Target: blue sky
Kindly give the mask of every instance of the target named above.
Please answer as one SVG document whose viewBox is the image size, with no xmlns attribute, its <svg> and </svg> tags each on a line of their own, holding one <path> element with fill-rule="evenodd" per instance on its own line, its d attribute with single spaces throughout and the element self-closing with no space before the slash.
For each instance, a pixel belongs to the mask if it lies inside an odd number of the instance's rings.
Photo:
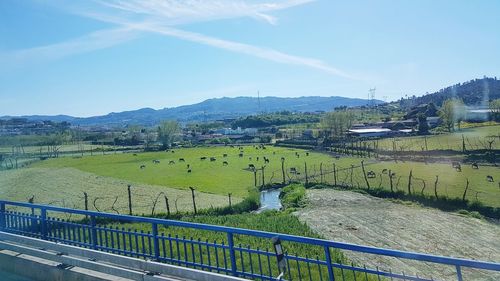
<svg viewBox="0 0 500 281">
<path fill-rule="evenodd" d="M 341 96 L 366 98 L 369 88 L 376 87 L 376 98 L 391 100 L 407 95 L 420 95 L 452 84 L 486 76 L 500 76 L 500 1 L 419 0 L 415 1 L 255 0 L 157 0 L 149 1 L 137 0 L 33 1 L 1 0 L 0 5 L 0 115 L 51 114 L 67 114 L 75 116 L 89 116 L 145 107 L 162 108 L 194 103 L 213 97 L 256 96 L 258 91 L 264 96 Z"/>
</svg>

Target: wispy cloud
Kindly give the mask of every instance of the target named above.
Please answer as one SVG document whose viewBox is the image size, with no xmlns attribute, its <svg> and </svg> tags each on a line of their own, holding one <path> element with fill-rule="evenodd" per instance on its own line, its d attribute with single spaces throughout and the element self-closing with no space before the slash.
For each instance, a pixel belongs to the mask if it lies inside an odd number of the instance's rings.
<svg viewBox="0 0 500 281">
<path fill-rule="evenodd" d="M 169 36 L 218 48 L 234 52 L 241 53 L 252 56 L 280 63 L 305 66 L 324 71 L 331 74 L 347 78 L 352 78 L 351 76 L 338 69 L 331 66 L 321 60 L 310 58 L 291 55 L 272 49 L 220 39 L 203 35 L 198 33 L 189 32 L 169 27 L 143 24 L 134 26 L 138 29 L 157 33 Z"/>
<path fill-rule="evenodd" d="M 110 1 L 94 0 L 97 5 L 83 8 L 78 6 L 67 7 L 71 12 L 97 20 L 115 24 L 118 28 L 102 30 L 65 42 L 23 50 L 19 50 L 3 56 L 14 60 L 25 61 L 56 59 L 80 53 L 92 51 L 109 47 L 134 39 L 142 33 L 147 32 L 159 34 L 251 56 L 275 62 L 308 67 L 326 72 L 330 74 L 347 78 L 352 78 L 352 76 L 318 59 L 288 54 L 274 49 L 227 40 L 221 39 L 179 29 L 178 26 L 185 24 L 218 20 L 247 17 L 261 20 L 270 24 L 276 24 L 278 19 L 268 13 L 310 3 L 315 0 L 284 0 L 276 1 L 264 0 L 256 1 L 234 0 L 119 0 Z"/>
<path fill-rule="evenodd" d="M 25 64 L 34 63 L 58 59 L 69 56 L 97 50 L 111 47 L 134 39 L 138 37 L 140 33 L 133 29 L 125 27 L 118 27 L 120 28 L 102 30 L 96 31 L 83 36 L 59 43 L 25 49 L 3 52 L 5 53 L 0 53 L 0 62 L 2 66 L 0 68 L 7 68 L 24 66 Z"/>
</svg>

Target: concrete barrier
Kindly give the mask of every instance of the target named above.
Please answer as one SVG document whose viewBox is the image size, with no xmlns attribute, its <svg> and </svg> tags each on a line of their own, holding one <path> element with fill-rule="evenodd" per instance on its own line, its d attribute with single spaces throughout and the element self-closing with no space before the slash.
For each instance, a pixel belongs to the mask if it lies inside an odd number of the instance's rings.
<svg viewBox="0 0 500 281">
<path fill-rule="evenodd" d="M 186 280 L 213 281 L 243 281 L 244 279 L 220 274 L 144 260 L 118 255 L 32 238 L 8 233 L 0 232 L 0 270 L 24 276 L 37 281 L 58 281 L 75 280 L 79 281 L 130 280 L 144 281 L 167 280 L 173 281 Z"/>
</svg>

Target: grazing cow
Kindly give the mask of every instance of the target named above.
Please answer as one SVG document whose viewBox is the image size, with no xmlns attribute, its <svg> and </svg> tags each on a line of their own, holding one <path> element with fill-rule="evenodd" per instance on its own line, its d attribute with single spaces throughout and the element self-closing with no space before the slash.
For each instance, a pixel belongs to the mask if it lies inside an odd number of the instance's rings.
<svg viewBox="0 0 500 281">
<path fill-rule="evenodd" d="M 207 157 L 200 157 L 200 161 L 201 159 L 202 161 L 207 159 Z"/>
<path fill-rule="evenodd" d="M 259 161 L 259 157 L 256 157 L 256 160 Z"/>
<path fill-rule="evenodd" d="M 297 174 L 297 171 L 295 167 L 291 167 L 290 169 L 290 173 L 295 174 Z"/>
<path fill-rule="evenodd" d="M 141 164 L 140 169 L 142 169 L 146 168 L 146 165 L 142 165 Z"/>
<path fill-rule="evenodd" d="M 175 153 L 175 151 L 173 150 L 171 150 L 171 153 Z"/>
<path fill-rule="evenodd" d="M 193 170 L 189 169 L 188 168 L 187 173 L 191 173 L 192 171 Z"/>
<path fill-rule="evenodd" d="M 224 158 L 228 156 L 227 154 L 223 154 L 223 156 Z"/>
<path fill-rule="evenodd" d="M 255 168 L 254 164 L 249 164 L 248 167 L 250 169 L 255 169 Z"/>
<path fill-rule="evenodd" d="M 185 159 L 183 158 L 179 158 L 179 162 L 185 162 Z"/>
<path fill-rule="evenodd" d="M 187 164 L 187 169 L 190 169 L 190 164 Z"/>
<path fill-rule="evenodd" d="M 228 162 L 227 161 L 223 161 L 223 166 L 227 166 L 228 164 Z"/>
<path fill-rule="evenodd" d="M 479 167 L 477 163 L 475 162 L 473 163 L 472 164 L 472 168 L 474 169 L 478 169 Z"/>
<path fill-rule="evenodd" d="M 306 152 L 306 156 L 309 156 L 309 152 Z"/>
<path fill-rule="evenodd" d="M 369 178 L 375 178 L 376 176 L 375 172 L 371 171 L 368 171 L 367 176 Z"/>
<path fill-rule="evenodd" d="M 263 147 L 261 148 L 265 150 L 267 148 L 265 146 L 261 146 Z"/>
<path fill-rule="evenodd" d="M 243 153 L 239 153 L 239 156 L 240 158 L 243 157 Z"/>
<path fill-rule="evenodd" d="M 155 164 L 159 164 L 160 162 L 160 160 L 153 160 L 154 165 Z"/>
<path fill-rule="evenodd" d="M 452 162 L 452 167 L 456 169 L 456 171 L 461 172 L 461 164 L 458 162 L 454 162 L 456 161 Z"/>
<path fill-rule="evenodd" d="M 175 164 L 175 161 L 171 160 L 169 161 L 169 165 L 174 164 Z"/>
<path fill-rule="evenodd" d="M 487 175 L 486 177 L 488 182 L 494 182 L 494 180 L 492 176 L 491 175 Z"/>
<path fill-rule="evenodd" d="M 216 158 L 214 157 L 210 157 L 210 161 L 212 162 L 216 161 Z"/>
<path fill-rule="evenodd" d="M 382 172 L 382 174 L 387 174 L 388 170 L 387 169 L 383 169 Z"/>
<path fill-rule="evenodd" d="M 137 154 L 135 153 L 133 153 L 133 156 L 137 156 Z"/>
</svg>

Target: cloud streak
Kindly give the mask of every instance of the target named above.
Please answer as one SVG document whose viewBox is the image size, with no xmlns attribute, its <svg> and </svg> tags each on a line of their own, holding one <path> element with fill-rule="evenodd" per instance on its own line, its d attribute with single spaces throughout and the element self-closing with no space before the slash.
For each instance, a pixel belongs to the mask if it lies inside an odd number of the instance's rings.
<svg viewBox="0 0 500 281">
<path fill-rule="evenodd" d="M 28 62 L 50 60 L 111 47 L 134 39 L 144 32 L 154 33 L 221 49 L 279 63 L 308 67 L 341 77 L 355 79 L 350 75 L 318 59 L 288 54 L 274 49 L 211 37 L 198 33 L 185 31 L 176 27 L 185 24 L 246 17 L 261 20 L 270 24 L 277 24 L 277 18 L 268 14 L 270 12 L 286 9 L 310 3 L 315 0 L 284 0 L 271 2 L 262 0 L 258 1 L 230 0 L 153 0 L 149 1 L 137 0 L 117 0 L 113 1 L 95 0 L 97 7 L 87 7 L 83 8 L 77 6 L 67 7 L 68 11 L 93 19 L 117 25 L 119 27 L 94 32 L 65 42 L 11 52 L 0 56 L 0 61 L 21 62 L 21 65 Z"/>
<path fill-rule="evenodd" d="M 72 39 L 64 42 L 31 48 L 19 50 L 10 51 L 0 54 L 0 61 L 3 67 L 18 67 L 30 63 L 38 63 L 46 61 L 55 60 L 74 55 L 107 48 L 130 41 L 140 36 L 140 33 L 130 28 L 124 27 L 118 27 L 120 28 L 109 29 L 96 31 L 77 38 Z"/>
<path fill-rule="evenodd" d="M 316 69 L 338 76 L 352 79 L 353 77 L 346 73 L 325 63 L 321 60 L 305 57 L 296 56 L 288 54 L 272 49 L 220 39 L 203 35 L 198 33 L 189 32 L 177 29 L 167 27 L 144 24 L 140 24 L 130 28 L 134 28 L 177 38 L 184 40 L 198 43 L 226 50 L 233 52 L 240 53 L 280 63 L 305 66 Z"/>
</svg>

